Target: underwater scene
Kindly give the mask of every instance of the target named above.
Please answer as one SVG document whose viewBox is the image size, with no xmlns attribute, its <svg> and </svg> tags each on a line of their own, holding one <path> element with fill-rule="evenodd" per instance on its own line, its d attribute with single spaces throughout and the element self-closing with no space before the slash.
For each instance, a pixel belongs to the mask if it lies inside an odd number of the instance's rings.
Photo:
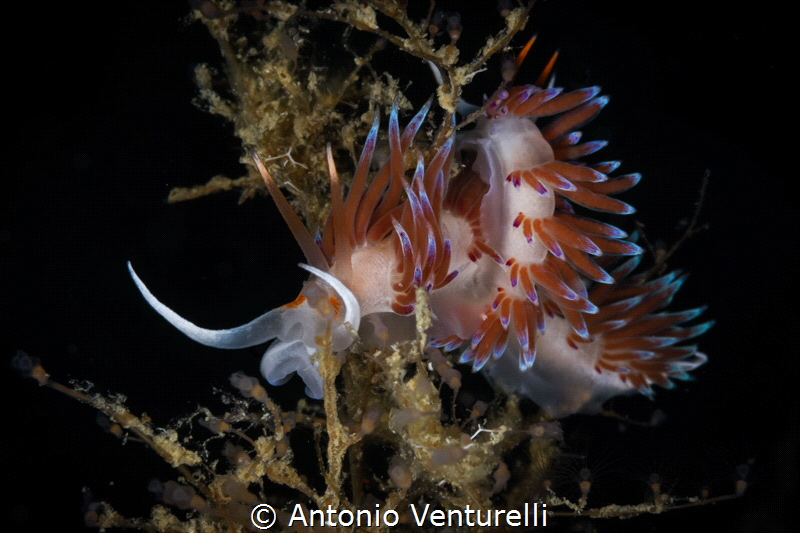
<svg viewBox="0 0 800 533">
<path fill-rule="evenodd" d="M 690 17 L 671 6 L 652 16 L 628 2 L 547 1 L 526 2 L 241 1 L 121 4 L 94 13 L 19 14 L 48 53 L 21 52 L 10 61 L 13 98 L 10 185 L 2 210 L 4 328 L 11 421 L 3 441 L 9 530 L 134 528 L 146 531 L 532 531 L 668 531 L 709 522 L 722 531 L 787 531 L 797 473 L 792 360 L 789 274 L 796 271 L 796 223 L 779 157 L 773 154 L 783 113 L 771 96 L 785 65 L 769 9 L 748 16 L 720 9 Z"/>
</svg>

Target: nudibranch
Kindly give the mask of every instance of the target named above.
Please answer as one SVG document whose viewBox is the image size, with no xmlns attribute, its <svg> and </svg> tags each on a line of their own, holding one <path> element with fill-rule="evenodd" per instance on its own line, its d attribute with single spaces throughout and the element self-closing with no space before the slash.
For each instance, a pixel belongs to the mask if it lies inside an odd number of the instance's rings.
<svg viewBox="0 0 800 533">
<path fill-rule="evenodd" d="M 355 330 L 368 346 L 412 325 L 418 287 L 427 291 L 432 318 L 431 345 L 448 351 L 461 350 L 460 361 L 482 371 L 498 386 L 530 398 L 554 417 L 596 412 L 612 396 L 637 392 L 651 396 L 653 384 L 669 387 L 706 361 L 705 355 L 682 342 L 703 333 L 711 323 L 687 326 L 703 309 L 673 313 L 663 312 L 685 278 L 674 272 L 653 280 L 633 274 L 641 249 L 621 229 L 575 213 L 574 203 L 589 210 L 620 214 L 633 213 L 633 207 L 611 196 L 633 187 L 641 177 L 637 174 L 608 177 L 620 163 L 583 164 L 577 160 L 606 146 L 604 141 L 581 142 L 579 128 L 594 117 L 609 100 L 594 87 L 567 92 L 530 85 L 499 92 L 472 130 L 449 137 L 427 162 L 418 154 L 413 170 L 404 167 L 415 136 L 430 108 L 430 100 L 401 132 L 396 106 L 391 109 L 388 124 L 389 158 L 381 169 L 369 176 L 380 124 L 377 112 L 345 198 L 329 147 L 328 163 L 332 195 L 331 215 L 319 238 L 313 238 L 288 203 L 254 152 L 254 160 L 271 194 L 309 262 L 300 266 L 312 274 L 295 301 L 273 310 L 238 328 L 216 331 L 201 328 L 177 315 L 153 296 L 129 266 L 132 277 L 150 305 L 179 330 L 200 343 L 221 348 L 242 348 L 274 340 L 262 358 L 261 372 L 271 384 L 282 384 L 296 372 L 304 380 L 309 397 L 322 397 L 322 383 L 314 355 L 320 335 L 330 330 L 333 350 L 340 353 L 353 343 Z M 460 170 L 450 177 L 455 158 Z"/>
</svg>

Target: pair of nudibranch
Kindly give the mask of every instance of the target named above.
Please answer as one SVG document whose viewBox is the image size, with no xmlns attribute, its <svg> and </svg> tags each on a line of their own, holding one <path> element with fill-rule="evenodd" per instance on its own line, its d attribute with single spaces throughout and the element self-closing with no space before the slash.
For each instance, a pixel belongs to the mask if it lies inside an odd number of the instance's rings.
<svg viewBox="0 0 800 533">
<path fill-rule="evenodd" d="M 349 349 L 355 330 L 367 345 L 384 342 L 413 323 L 417 288 L 426 289 L 432 318 L 431 346 L 461 351 L 460 361 L 485 372 L 495 384 L 530 398 L 555 417 L 598 410 L 609 397 L 638 391 L 650 396 L 652 383 L 668 387 L 707 360 L 694 346 L 675 346 L 706 331 L 711 323 L 689 326 L 681 325 L 701 314 L 702 308 L 675 313 L 662 312 L 684 280 L 674 272 L 653 280 L 629 275 L 639 262 L 637 256 L 615 265 L 614 256 L 636 256 L 642 252 L 621 229 L 574 213 L 573 203 L 597 211 L 629 215 L 634 208 L 609 196 L 627 190 L 639 181 L 638 173 L 608 178 L 619 162 L 585 165 L 575 161 L 606 146 L 602 141 L 580 143 L 579 127 L 594 117 L 608 101 L 595 86 L 563 94 L 561 89 L 526 86 L 500 92 L 473 129 L 450 137 L 427 163 L 418 155 L 416 167 L 408 172 L 403 163 L 430 106 L 429 101 L 400 133 L 397 107 L 391 110 L 388 127 L 389 157 L 383 168 L 368 179 L 380 123 L 377 112 L 346 197 L 342 197 L 338 175 L 328 149 L 333 209 L 319 241 L 313 238 L 289 205 L 256 155 L 255 163 L 309 263 L 299 265 L 313 274 L 295 301 L 270 311 L 239 328 L 215 331 L 196 327 L 157 300 L 131 269 L 132 277 L 148 302 L 173 325 L 197 342 L 220 348 L 242 348 L 273 340 L 262 359 L 261 372 L 272 385 L 286 382 L 296 371 L 305 382 L 307 395 L 320 399 L 323 387 L 315 356 L 319 337 L 330 330 L 334 352 Z M 450 178 L 455 153 L 459 159 L 459 172 Z M 555 117 L 541 128 L 535 122 L 542 117 Z"/>
</svg>

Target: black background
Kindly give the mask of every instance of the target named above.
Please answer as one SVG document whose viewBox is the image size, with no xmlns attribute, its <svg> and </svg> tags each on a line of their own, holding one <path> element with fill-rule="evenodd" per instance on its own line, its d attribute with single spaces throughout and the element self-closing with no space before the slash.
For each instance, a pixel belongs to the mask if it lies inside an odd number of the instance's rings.
<svg viewBox="0 0 800 533">
<path fill-rule="evenodd" d="M 215 174 L 241 176 L 241 148 L 230 125 L 193 107 L 195 64 L 220 61 L 217 46 L 200 23 L 189 24 L 187 3 L 144 2 L 7 13 L 19 36 L 5 35 L 7 165 L 0 226 L 3 352 L 9 360 L 17 348 L 39 357 L 56 381 L 91 380 L 99 390 L 126 393 L 133 412 L 146 412 L 160 425 L 202 404 L 216 405 L 212 387 L 228 388 L 227 375 L 239 369 L 255 376 L 263 347 L 229 353 L 199 346 L 180 335 L 146 305 L 129 278 L 124 264 L 130 259 L 153 292 L 183 315 L 209 328 L 238 325 L 297 296 L 304 275 L 293 266 L 303 258 L 270 201 L 263 196 L 238 207 L 236 192 L 176 205 L 163 201 L 172 187 L 202 183 Z M 595 472 L 594 503 L 633 494 L 628 503 L 643 501 L 648 474 L 657 470 L 675 495 L 692 495 L 705 483 L 717 494 L 731 492 L 738 464 L 750 462 L 749 493 L 734 502 L 626 521 L 594 521 L 588 526 L 600 531 L 667 531 L 708 522 L 725 531 L 787 531 L 797 478 L 796 400 L 791 390 L 796 377 L 795 293 L 788 273 L 796 271 L 796 227 L 788 161 L 794 159 L 793 138 L 786 135 L 796 96 L 783 76 L 786 65 L 780 21 L 786 16 L 767 2 L 736 10 L 724 1 L 655 4 L 566 0 L 539 3 L 518 46 L 534 31 L 541 37 L 520 81 L 531 83 L 553 49 L 561 49 L 556 83 L 571 88 L 599 84 L 612 101 L 586 132 L 586 139 L 609 139 L 601 158 L 625 161 L 619 172 L 643 172 L 643 181 L 623 198 L 636 206 L 649 238 L 673 242 L 680 234 L 679 224 L 691 216 L 704 170 L 712 173 L 701 220 L 711 228 L 685 244 L 669 263 L 692 273 L 672 307 L 680 309 L 706 304 L 717 325 L 698 341 L 711 361 L 673 391 L 657 391 L 655 404 L 641 397 L 613 401 L 615 410 L 645 420 L 656 407 L 666 412 L 667 422 L 654 429 L 621 428 L 600 417 L 573 417 L 565 422 L 566 451 Z M 149 478 L 174 479 L 175 473 L 135 442 L 124 446 L 97 427 L 92 409 L 21 379 L 7 367 L 2 469 L 10 495 L 3 499 L 8 530 L 82 529 L 82 486 L 130 516 L 144 516 L 156 501 L 146 489 Z M 436 87 L 423 64 L 389 48 L 380 60 L 402 81 L 415 80 L 408 93 L 418 107 Z M 463 58 L 501 24 L 493 3 L 471 9 L 452 1 L 464 18 Z M 497 84 L 496 63 L 467 89 L 467 98 L 477 102 Z M 587 526 L 586 522 L 561 520 L 557 531 Z"/>
</svg>

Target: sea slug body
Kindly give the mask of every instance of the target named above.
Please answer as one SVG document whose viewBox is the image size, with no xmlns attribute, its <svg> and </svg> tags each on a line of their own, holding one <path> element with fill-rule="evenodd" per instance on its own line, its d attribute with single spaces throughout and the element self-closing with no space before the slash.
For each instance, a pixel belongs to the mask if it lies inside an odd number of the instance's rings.
<svg viewBox="0 0 800 533">
<path fill-rule="evenodd" d="M 391 110 L 388 127 L 389 159 L 380 171 L 368 176 L 379 128 L 377 112 L 346 198 L 342 197 L 338 176 L 329 150 L 328 157 L 332 196 L 331 217 L 316 242 L 287 203 L 256 155 L 256 165 L 310 264 L 301 266 L 312 273 L 297 299 L 238 328 L 211 332 L 186 321 L 157 300 L 131 269 L 131 274 L 148 302 L 171 323 L 197 342 L 222 348 L 241 348 L 275 339 L 264 354 L 260 370 L 271 384 L 282 384 L 296 371 L 305 382 L 307 395 L 320 399 L 323 387 L 314 356 L 319 336 L 330 328 L 335 352 L 346 350 L 353 342 L 351 325 L 368 346 L 402 334 L 412 322 L 418 287 L 427 290 L 432 316 L 431 345 L 449 351 L 461 349 L 460 361 L 482 371 L 500 387 L 529 397 L 554 417 L 596 412 L 612 396 L 637 392 L 651 396 L 653 384 L 669 387 L 672 379 L 688 379 L 688 373 L 705 362 L 707 356 L 681 343 L 706 331 L 711 324 L 682 325 L 700 315 L 702 308 L 676 313 L 663 312 L 685 278 L 674 272 L 653 280 L 632 274 L 642 250 L 619 228 L 576 214 L 573 203 L 594 211 L 629 214 L 634 208 L 610 196 L 632 188 L 640 179 L 638 173 L 609 178 L 619 163 L 581 164 L 577 160 L 606 146 L 602 141 L 580 143 L 579 128 L 598 113 L 609 100 L 594 87 L 569 92 L 527 85 L 500 92 L 473 129 L 449 138 L 426 163 L 421 155 L 409 173 L 403 164 L 430 106 L 430 100 L 400 132 L 397 108 Z M 454 158 L 459 159 L 460 172 L 450 178 Z M 536 124 L 541 117 L 552 117 L 543 127 Z"/>
</svg>

